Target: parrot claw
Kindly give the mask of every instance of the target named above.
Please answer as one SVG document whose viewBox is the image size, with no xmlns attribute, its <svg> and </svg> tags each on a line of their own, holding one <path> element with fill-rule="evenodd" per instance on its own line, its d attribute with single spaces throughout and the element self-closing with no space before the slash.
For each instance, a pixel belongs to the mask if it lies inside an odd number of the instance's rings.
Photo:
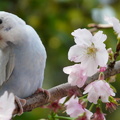
<svg viewBox="0 0 120 120">
<path fill-rule="evenodd" d="M 26 103 L 26 100 L 24 99 L 18 98 L 20 97 L 15 96 L 15 101 L 18 106 L 19 110 L 19 111 L 17 115 L 21 116 L 19 115 L 23 114 L 23 107 Z"/>
<path fill-rule="evenodd" d="M 34 94 L 45 93 L 46 95 L 47 97 L 48 95 L 48 101 L 50 97 L 50 93 L 46 90 L 42 88 L 38 88 L 35 92 Z"/>
<path fill-rule="evenodd" d="M 35 92 L 34 94 L 37 94 L 42 92 L 43 94 L 46 90 L 42 88 L 38 88 Z"/>
</svg>

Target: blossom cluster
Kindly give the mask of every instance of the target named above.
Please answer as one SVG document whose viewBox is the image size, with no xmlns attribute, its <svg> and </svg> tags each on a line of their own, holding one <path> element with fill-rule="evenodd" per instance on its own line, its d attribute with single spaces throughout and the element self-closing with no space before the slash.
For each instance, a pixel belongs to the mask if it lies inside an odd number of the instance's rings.
<svg viewBox="0 0 120 120">
<path fill-rule="evenodd" d="M 99 31 L 93 36 L 89 30 L 85 29 L 78 29 L 73 32 L 72 33 L 73 36 L 76 44 L 70 48 L 69 52 L 68 53 L 68 59 L 75 62 L 75 63 L 79 63 L 72 66 L 66 67 L 62 70 L 66 73 L 69 74 L 68 81 L 71 85 L 75 85 L 75 83 L 76 81 L 76 84 L 78 87 L 82 87 L 84 85 L 83 82 L 84 80 L 84 84 L 87 79 L 88 76 L 91 76 L 97 72 L 99 67 L 105 67 L 108 61 L 108 53 L 105 47 L 104 41 L 106 40 L 107 36 L 102 33 L 104 32 L 100 31 Z"/>
<path fill-rule="evenodd" d="M 77 86 L 80 88 L 84 86 L 86 82 L 88 77 L 90 77 L 99 71 L 99 75 L 98 79 L 93 82 L 92 82 L 85 87 L 84 90 L 83 94 L 85 97 L 83 95 L 83 100 L 81 97 L 80 99 L 84 101 L 86 98 L 88 103 L 89 102 L 95 105 L 96 107 L 96 113 L 93 114 L 93 113 L 85 108 L 81 103 L 78 98 L 74 96 L 70 98 L 70 100 L 65 103 L 66 109 L 66 113 L 72 117 L 76 118 L 76 120 L 91 120 L 92 116 L 92 120 L 96 120 L 100 119 L 101 120 L 106 120 L 105 115 L 100 107 L 100 103 L 106 103 L 107 108 L 111 107 L 117 106 L 117 102 L 112 102 L 116 100 L 112 97 L 115 96 L 114 90 L 111 87 L 110 83 L 107 82 L 104 77 L 104 71 L 106 70 L 108 61 L 110 57 L 109 54 L 109 50 L 106 49 L 106 46 L 104 42 L 106 41 L 107 37 L 103 32 L 104 31 L 99 31 L 94 34 L 92 34 L 89 30 L 80 28 L 71 33 L 74 37 L 75 45 L 74 45 L 69 49 L 68 54 L 68 58 L 71 62 L 72 61 L 76 63 L 74 65 L 63 68 L 64 73 L 68 74 L 68 83 L 69 83 L 73 86 Z M 105 19 L 108 23 L 112 25 L 114 30 L 118 36 L 119 39 L 120 35 L 120 24 L 119 20 L 113 17 L 105 17 Z"/>
</svg>

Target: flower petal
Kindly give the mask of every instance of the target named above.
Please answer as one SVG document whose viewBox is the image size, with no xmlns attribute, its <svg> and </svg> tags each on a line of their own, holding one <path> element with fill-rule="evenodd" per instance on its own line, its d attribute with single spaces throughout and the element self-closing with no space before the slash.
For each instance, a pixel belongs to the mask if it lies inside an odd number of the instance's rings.
<svg viewBox="0 0 120 120">
<path fill-rule="evenodd" d="M 120 22 L 117 18 L 113 17 L 105 17 L 105 22 L 106 20 L 109 24 L 113 25 L 113 28 L 118 35 L 120 32 Z"/>
<path fill-rule="evenodd" d="M 78 87 L 82 87 L 85 83 L 87 78 L 86 73 L 85 75 L 84 70 L 81 66 L 81 64 L 74 64 L 76 65 L 66 67 L 64 68 L 64 72 L 68 73 L 69 74 L 68 79 L 68 83 L 69 83 L 73 86 L 77 85 Z"/>
<path fill-rule="evenodd" d="M 108 97 L 110 96 L 106 96 L 105 95 L 101 96 L 101 98 L 102 102 L 106 103 L 109 102 Z"/>
<path fill-rule="evenodd" d="M 86 48 L 84 48 L 79 45 L 76 45 L 72 46 L 69 50 L 68 55 L 68 59 L 75 62 L 81 62 L 81 60 L 86 50 L 84 49 Z"/>
<path fill-rule="evenodd" d="M 108 53 L 106 49 L 103 50 L 101 50 L 96 53 L 96 61 L 98 64 L 99 65 L 102 67 L 106 66 L 106 65 L 108 61 L 108 56 L 109 58 Z"/>
<path fill-rule="evenodd" d="M 87 46 L 91 45 L 91 41 L 92 35 L 90 31 L 86 29 L 79 29 L 75 30 L 75 31 L 71 33 L 75 38 L 75 43 L 79 45 L 87 45 Z"/>
<path fill-rule="evenodd" d="M 103 35 L 103 31 L 98 31 L 93 37 L 92 42 L 96 44 L 99 44 L 104 42 L 107 38 L 107 37 L 104 33 Z"/>
<path fill-rule="evenodd" d="M 88 120 L 90 120 L 93 114 L 92 112 L 86 109 L 85 108 L 86 115 Z"/>
<path fill-rule="evenodd" d="M 73 66 L 67 66 L 69 67 L 64 67 L 63 70 L 64 73 L 69 74 L 73 71 L 72 70 Z"/>
<path fill-rule="evenodd" d="M 91 76 L 97 72 L 99 70 L 97 69 L 98 65 L 97 63 L 92 56 L 88 56 L 87 59 L 81 62 L 81 65 L 85 70 L 87 76 Z"/>
</svg>

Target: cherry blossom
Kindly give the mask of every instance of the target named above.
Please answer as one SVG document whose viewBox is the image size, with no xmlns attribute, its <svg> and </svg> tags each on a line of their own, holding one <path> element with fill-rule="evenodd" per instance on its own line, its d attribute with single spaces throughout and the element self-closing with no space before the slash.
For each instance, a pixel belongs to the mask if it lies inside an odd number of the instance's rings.
<svg viewBox="0 0 120 120">
<path fill-rule="evenodd" d="M 68 101 L 65 103 L 66 107 L 66 112 L 69 116 L 70 114 L 70 117 L 77 118 L 77 116 L 80 120 L 80 117 L 84 117 L 88 119 L 86 120 L 90 120 L 90 119 L 93 114 L 93 113 L 88 110 L 84 108 L 82 104 L 80 104 L 78 97 L 72 96 L 69 101 Z M 61 99 L 60 102 L 60 103 L 64 103 L 64 102 L 66 98 L 67 97 L 65 97 Z"/>
<path fill-rule="evenodd" d="M 84 71 L 85 71 L 81 66 L 81 64 L 74 64 L 76 65 L 65 67 L 64 67 L 63 71 L 67 74 L 69 74 L 68 79 L 68 83 L 69 83 L 73 86 L 78 85 L 76 86 L 81 87 L 85 84 L 87 77 Z"/>
<path fill-rule="evenodd" d="M 75 99 L 74 96 L 68 101 L 67 105 L 68 104 L 66 109 L 66 113 L 69 115 L 71 116 L 69 117 L 77 117 L 81 114 L 85 112 L 85 111 L 82 106 L 78 101 L 78 98 L 76 97 Z"/>
<path fill-rule="evenodd" d="M 72 36 L 73 34 L 74 38 L 76 45 L 72 46 L 69 51 L 68 54 L 68 59 L 75 62 L 81 62 L 81 66 L 85 68 L 87 75 L 88 76 L 90 76 L 97 72 L 98 68 L 97 70 L 98 66 L 104 67 L 105 66 L 106 66 L 108 59 L 108 53 L 105 47 L 105 44 L 103 43 L 106 39 L 108 37 L 101 32 L 103 31 L 98 31 L 94 36 L 91 34 L 89 30 L 85 29 L 78 29 L 73 32 L 72 31 Z M 92 67 L 92 71 L 91 69 Z"/>
<path fill-rule="evenodd" d="M 12 116 L 13 111 L 15 108 L 15 103 L 14 105 L 15 98 L 13 94 L 12 93 L 8 94 L 7 90 L 0 98 L 0 120 L 10 120 Z"/>
<path fill-rule="evenodd" d="M 82 93 L 84 94 L 88 93 L 88 97 L 87 98 L 89 102 L 94 102 L 92 103 L 97 104 L 97 101 L 100 97 L 102 101 L 103 102 L 109 102 L 108 98 L 110 97 L 108 96 L 115 96 L 115 92 L 114 94 L 112 87 L 111 89 L 109 85 L 105 80 L 97 80 L 93 82 L 86 86 L 85 91 Z"/>
</svg>

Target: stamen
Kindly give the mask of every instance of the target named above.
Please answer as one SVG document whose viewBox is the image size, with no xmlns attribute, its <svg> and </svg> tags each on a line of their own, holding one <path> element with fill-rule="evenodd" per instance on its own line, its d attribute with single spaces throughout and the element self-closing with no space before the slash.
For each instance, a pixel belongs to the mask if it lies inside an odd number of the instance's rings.
<svg viewBox="0 0 120 120">
<path fill-rule="evenodd" d="M 91 45 L 91 46 L 87 48 L 87 54 L 95 56 L 94 55 L 96 54 L 97 48 L 96 49 L 94 45 Z"/>
</svg>

